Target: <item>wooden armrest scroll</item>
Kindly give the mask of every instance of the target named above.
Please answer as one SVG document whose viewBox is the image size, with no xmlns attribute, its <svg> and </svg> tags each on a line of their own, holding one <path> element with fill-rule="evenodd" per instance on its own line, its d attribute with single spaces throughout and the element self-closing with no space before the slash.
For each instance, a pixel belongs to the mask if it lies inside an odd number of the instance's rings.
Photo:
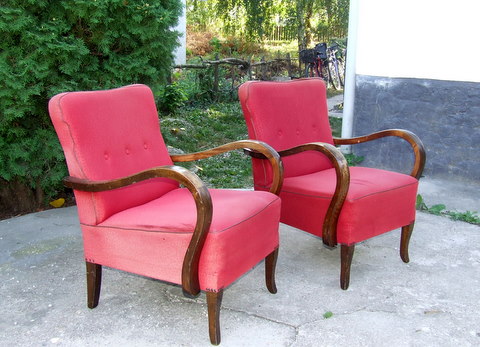
<svg viewBox="0 0 480 347">
<path fill-rule="evenodd" d="M 326 214 L 323 226 L 322 235 L 322 240 L 325 245 L 329 247 L 335 247 L 337 244 L 336 229 L 339 215 L 348 191 L 350 180 L 350 176 L 348 164 L 342 153 L 335 146 L 325 143 L 315 142 L 317 143 L 309 143 L 278 152 L 281 157 L 297 154 L 305 151 L 312 150 L 321 152 L 329 158 L 335 168 L 337 180 L 335 192 Z M 246 149 L 244 152 L 253 158 L 260 159 L 267 159 L 262 153 Z"/>
<path fill-rule="evenodd" d="M 244 151 L 252 150 L 262 155 L 264 159 L 268 159 L 269 160 L 273 170 L 273 182 L 269 192 L 279 195 L 283 181 L 283 166 L 278 153 L 270 146 L 262 141 L 250 140 L 240 140 L 207 150 L 190 154 L 170 155 L 173 162 L 185 162 L 208 158 L 229 151 L 239 149 L 244 149 Z"/>
<path fill-rule="evenodd" d="M 399 129 L 389 129 L 377 132 L 365 136 L 350 138 L 334 138 L 334 145 L 343 145 L 356 144 L 371 141 L 380 138 L 391 136 L 399 137 L 407 141 L 412 147 L 415 156 L 415 160 L 413 168 L 410 175 L 418 179 L 419 179 L 423 171 L 425 164 L 426 158 L 426 154 L 424 146 L 421 140 L 413 133 L 407 130 Z"/>
<path fill-rule="evenodd" d="M 159 177 L 163 177 L 172 179 L 178 182 L 187 188 L 191 193 L 195 201 L 197 212 L 197 220 L 193 234 L 184 258 L 182 270 L 182 287 L 184 292 L 192 296 L 198 295 L 200 291 L 200 287 L 198 275 L 198 269 L 199 261 L 202 249 L 209 230 L 212 218 L 212 203 L 210 195 L 207 188 L 197 175 L 182 167 L 176 166 L 162 166 L 143 171 L 133 175 L 113 180 L 105 181 L 92 181 L 71 177 L 64 178 L 64 184 L 68 187 L 78 190 L 93 192 L 97 192 L 115 189 L 127 186 L 143 180 Z"/>
<path fill-rule="evenodd" d="M 339 216 L 349 188 L 350 178 L 350 174 L 347 161 L 339 149 L 332 145 L 325 143 L 316 142 L 305 144 L 285 150 L 279 152 L 280 156 L 283 157 L 300 153 L 306 151 L 311 150 L 320 152 L 327 156 L 333 165 L 335 170 L 337 179 L 335 191 L 333 197 L 326 214 L 323 226 L 322 235 L 322 242 L 328 247 L 335 247 L 337 244 L 337 224 Z"/>
</svg>

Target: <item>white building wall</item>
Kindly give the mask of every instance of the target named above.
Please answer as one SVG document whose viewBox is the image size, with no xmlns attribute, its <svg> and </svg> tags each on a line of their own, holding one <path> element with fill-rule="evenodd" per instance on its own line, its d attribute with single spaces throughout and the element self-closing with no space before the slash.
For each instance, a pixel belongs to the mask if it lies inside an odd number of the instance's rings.
<svg viewBox="0 0 480 347">
<path fill-rule="evenodd" d="M 407 129 L 416 133 L 425 145 L 427 157 L 424 175 L 478 184 L 480 180 L 480 161 L 471 159 L 478 157 L 480 138 L 480 47 L 479 43 L 480 25 L 480 0 L 351 0 L 347 62 L 347 78 L 345 88 L 342 137 L 358 136 L 389 128 Z M 409 168 L 405 163 L 411 162 L 411 150 L 405 142 L 391 138 L 352 146 L 353 154 L 366 157 L 362 165 L 408 172 Z M 350 35 L 350 29 L 354 30 L 355 35 Z"/>
<path fill-rule="evenodd" d="M 356 74 L 375 76 L 417 78 L 460 81 L 480 82 L 480 0 L 350 0 L 358 3 L 358 12 Z"/>
<path fill-rule="evenodd" d="M 174 53 L 175 55 L 175 64 L 178 65 L 185 64 L 186 62 L 186 0 L 182 0 L 183 6 L 183 14 L 179 17 L 179 22 L 175 30 L 184 34 L 179 38 L 180 44 L 180 46 L 176 49 Z"/>
</svg>

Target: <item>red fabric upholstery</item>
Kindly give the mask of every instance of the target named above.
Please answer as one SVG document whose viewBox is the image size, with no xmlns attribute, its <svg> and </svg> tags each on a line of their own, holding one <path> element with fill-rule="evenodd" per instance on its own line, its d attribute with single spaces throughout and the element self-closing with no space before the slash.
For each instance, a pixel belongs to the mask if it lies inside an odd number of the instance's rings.
<svg viewBox="0 0 480 347">
<path fill-rule="evenodd" d="M 153 167 L 172 164 L 160 131 L 158 116 L 152 93 L 148 87 L 140 85 L 134 85 L 129 87 L 103 91 L 66 93 L 60 94 L 50 99 L 49 108 L 51 117 L 65 154 L 70 175 L 75 177 L 93 180 L 105 180 L 123 177 Z M 157 179 L 121 189 L 97 193 L 88 193 L 75 191 L 81 223 L 92 224 L 100 223 L 111 215 L 122 210 L 142 204 L 160 196 L 178 186 L 175 182 L 164 179 Z"/>
<path fill-rule="evenodd" d="M 319 79 L 301 79 L 284 82 L 247 82 L 240 87 L 239 95 L 250 138 L 267 142 L 277 150 L 282 150 L 310 142 L 323 142 L 334 144 L 328 119 L 328 111 L 326 103 L 326 90 L 324 82 Z M 388 231 L 410 224 L 415 218 L 415 205 L 418 182 L 415 178 L 403 174 L 370 168 L 352 167 L 350 171 L 350 183 L 348 195 L 341 211 L 337 227 L 337 242 L 343 244 L 353 244 Z M 285 223 L 321 237 L 324 219 L 335 189 L 336 181 L 335 172 L 327 158 L 319 152 L 309 152 L 282 158 L 285 170 L 285 177 L 281 195 L 282 201 L 281 221 Z M 266 161 L 253 159 L 253 167 L 255 188 L 263 190 L 271 184 L 271 177 Z"/>
<path fill-rule="evenodd" d="M 359 242 L 393 229 L 409 224 L 415 220 L 415 205 L 418 182 L 415 178 L 407 175 L 377 169 L 360 167 L 350 167 L 351 180 L 350 187 L 337 224 L 337 242 L 343 244 L 350 244 Z M 282 213 L 281 221 L 288 224 L 321 237 L 325 215 L 334 193 L 336 182 L 336 175 L 334 169 L 328 169 L 311 174 L 286 178 L 280 196 L 282 200 Z"/>
<path fill-rule="evenodd" d="M 192 195 L 185 189 L 176 189 L 159 198 L 142 205 L 115 214 L 97 226 L 82 225 L 86 259 L 92 262 L 174 283 L 180 284 L 183 259 L 196 222 L 196 210 Z M 267 192 L 228 190 L 210 190 L 213 204 L 213 221 L 200 259 L 199 272 L 201 290 L 217 291 L 227 286 L 258 263 L 278 246 L 278 226 L 280 215 L 280 199 L 274 195 Z"/>
<path fill-rule="evenodd" d="M 181 280 L 182 262 L 196 223 L 196 210 L 194 201 L 189 191 L 179 187 L 176 182 L 166 179 L 151 179 L 124 188 L 98 193 L 75 192 L 84 242 L 85 257 L 87 261 L 179 284 Z M 117 89 L 91 92 L 63 93 L 52 98 L 49 104 L 50 115 L 65 153 L 70 176 L 92 180 L 107 180 L 127 176 L 156 166 L 172 164 L 161 135 L 158 116 L 151 90 L 145 85 L 133 85 Z M 213 204 L 213 220 L 200 259 L 199 271 L 201 290 L 217 291 L 228 285 L 259 262 L 278 247 L 278 227 L 280 215 L 280 198 L 267 192 L 232 190 L 210 190 Z"/>
<path fill-rule="evenodd" d="M 279 151 L 309 142 L 325 142 L 333 145 L 332 133 L 329 124 L 325 85 L 321 79 L 310 79 L 306 80 L 295 80 L 287 83 L 283 82 L 248 82 L 242 85 L 239 90 L 239 95 L 250 138 L 264 141 Z M 284 178 L 302 175 L 333 167 L 330 161 L 322 155 L 315 152 L 305 152 L 294 156 L 282 158 L 284 165 Z M 272 181 L 268 162 L 254 160 L 253 165 L 255 184 L 265 186 Z"/>
</svg>

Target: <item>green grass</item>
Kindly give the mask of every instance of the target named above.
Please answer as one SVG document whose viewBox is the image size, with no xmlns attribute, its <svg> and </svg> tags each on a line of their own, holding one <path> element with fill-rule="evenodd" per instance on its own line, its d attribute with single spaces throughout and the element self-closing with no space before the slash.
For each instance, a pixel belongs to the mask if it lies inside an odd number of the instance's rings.
<svg viewBox="0 0 480 347">
<path fill-rule="evenodd" d="M 325 319 L 331 318 L 333 315 L 334 314 L 330 311 L 328 311 L 324 313 L 323 316 Z"/>
<path fill-rule="evenodd" d="M 197 152 L 211 148 L 230 142 L 248 138 L 247 131 L 239 102 L 224 102 L 181 107 L 174 115 L 160 117 L 162 132 L 167 145 L 187 153 Z M 226 188 L 247 188 L 253 186 L 250 159 L 240 151 L 232 151 L 220 155 L 190 163 L 180 164 L 196 172 L 203 181 L 210 187 Z"/>
<path fill-rule="evenodd" d="M 178 108 L 174 114 L 160 116 L 162 133 L 167 145 L 173 147 L 173 151 L 180 150 L 186 153 L 190 153 L 208 149 L 230 142 L 248 138 L 247 130 L 243 117 L 239 101 L 229 102 L 205 103 L 185 106 Z M 224 154 L 190 163 L 184 163 L 178 164 L 193 170 L 209 187 L 226 188 L 251 188 L 253 184 L 250 159 L 240 151 L 232 151 Z M 331 125 L 334 136 L 339 136 L 341 131 L 341 119 L 331 118 Z M 352 165 L 358 164 L 363 158 L 352 155 L 346 155 L 348 162 Z"/>
<path fill-rule="evenodd" d="M 333 136 L 336 137 L 341 137 L 342 118 L 331 117 L 329 118 L 330 124 L 330 128 L 331 126 Z"/>
<path fill-rule="evenodd" d="M 271 57 L 276 57 L 276 56 L 280 51 L 282 56 L 285 56 L 287 52 L 288 53 L 290 54 L 292 58 L 294 57 L 298 57 L 298 45 L 296 40 L 294 40 L 289 42 L 285 41 L 270 41 L 264 44 L 263 46 L 265 50 L 269 55 Z"/>
</svg>

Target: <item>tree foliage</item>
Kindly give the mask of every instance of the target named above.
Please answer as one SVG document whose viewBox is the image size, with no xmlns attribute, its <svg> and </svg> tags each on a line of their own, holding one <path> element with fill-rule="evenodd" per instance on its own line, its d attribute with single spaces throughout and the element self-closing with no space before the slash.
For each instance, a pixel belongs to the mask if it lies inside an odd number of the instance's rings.
<svg viewBox="0 0 480 347">
<path fill-rule="evenodd" d="M 49 98 L 62 91 L 104 89 L 132 83 L 147 83 L 155 89 L 167 80 L 173 61 L 173 51 L 177 44 L 178 33 L 170 29 L 176 24 L 181 11 L 181 2 L 177 0 L 150 1 L 138 0 L 3 0 L 0 9 L 0 79 L 2 83 L 0 94 L 0 183 L 19 181 L 40 193 L 36 196 L 41 199 L 43 190 L 52 196 L 61 186 L 61 177 L 66 173 L 61 149 L 48 116 L 47 105 Z"/>
<path fill-rule="evenodd" d="M 188 22 L 197 26 L 199 30 L 214 29 L 225 35 L 245 36 L 251 39 L 267 39 L 276 26 L 286 28 L 296 32 L 299 46 L 303 48 L 311 44 L 312 40 L 327 40 L 334 37 L 344 37 L 347 33 L 348 22 L 349 0 L 297 0 L 293 1 L 283 0 L 187 0 L 187 10 Z"/>
</svg>

